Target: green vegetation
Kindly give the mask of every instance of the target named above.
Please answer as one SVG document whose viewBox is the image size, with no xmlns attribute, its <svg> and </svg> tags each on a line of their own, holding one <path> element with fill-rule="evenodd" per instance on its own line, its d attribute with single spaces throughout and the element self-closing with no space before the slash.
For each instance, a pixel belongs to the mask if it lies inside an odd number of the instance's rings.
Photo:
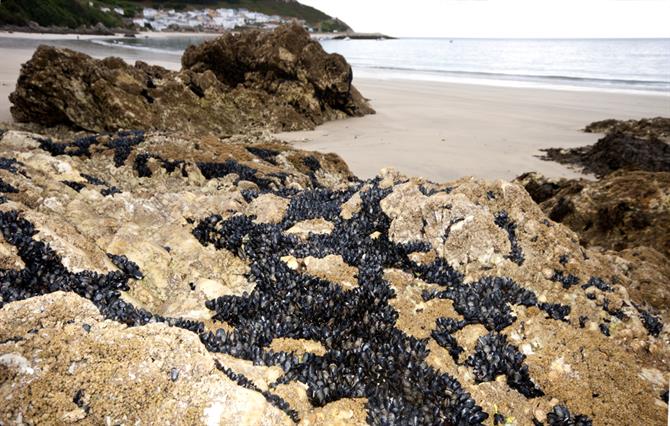
<svg viewBox="0 0 670 426">
<path fill-rule="evenodd" d="M 318 29 L 322 32 L 341 32 L 350 31 L 351 29 L 347 24 L 340 20 L 336 18 L 332 18 L 319 23 Z"/>
<path fill-rule="evenodd" d="M 108 27 L 118 27 L 124 25 L 122 19 L 114 13 L 105 13 L 101 11 L 98 2 L 93 2 L 94 6 L 90 6 L 88 0 L 3 0 L 0 4 L 0 24 L 9 25 L 24 26 L 31 22 L 36 22 L 42 26 L 59 26 L 73 28 L 84 26 L 93 26 L 100 22 Z"/>
<path fill-rule="evenodd" d="M 112 12 L 107 13 L 100 11 L 100 7 L 123 7 L 126 17 L 131 17 L 139 14 L 144 7 L 169 8 L 179 10 L 208 7 L 213 8 L 242 8 L 270 15 L 278 15 L 286 17 L 294 17 L 305 21 L 310 25 L 327 32 L 336 31 L 345 31 L 350 28 L 341 21 L 332 18 L 326 14 L 312 7 L 304 5 L 296 1 L 270 0 L 93 0 L 0 0 L 0 25 L 11 25 L 24 26 L 33 21 L 43 26 L 59 26 L 73 28 L 84 26 L 92 26 L 100 22 L 108 27 L 121 27 L 130 25 L 122 17 Z"/>
<path fill-rule="evenodd" d="M 217 8 L 244 8 L 254 12 L 258 12 L 270 15 L 277 15 L 287 17 L 293 17 L 305 20 L 309 25 L 318 26 L 322 21 L 333 20 L 330 16 L 312 7 L 304 5 L 296 1 L 270 0 L 144 0 L 134 2 L 150 7 L 173 8 L 179 10 L 190 8 L 200 8 L 204 7 Z"/>
</svg>

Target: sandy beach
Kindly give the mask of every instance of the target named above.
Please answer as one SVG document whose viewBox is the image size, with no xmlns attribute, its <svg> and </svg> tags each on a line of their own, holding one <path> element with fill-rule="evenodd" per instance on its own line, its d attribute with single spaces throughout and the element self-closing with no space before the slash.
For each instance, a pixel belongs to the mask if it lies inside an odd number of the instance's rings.
<svg viewBox="0 0 670 426">
<path fill-rule="evenodd" d="M 670 97 L 656 95 L 521 88 L 398 80 L 378 80 L 360 79 L 355 82 L 359 90 L 372 101 L 377 115 L 326 123 L 314 131 L 285 133 L 280 136 L 285 140 L 294 141 L 299 148 L 335 153 L 342 156 L 354 173 L 365 178 L 374 176 L 380 168 L 392 166 L 407 174 L 421 176 L 437 181 L 443 181 L 470 175 L 491 179 L 511 179 L 526 171 L 538 171 L 550 177 L 574 177 L 580 174 L 562 165 L 537 159 L 540 148 L 581 146 L 595 143 L 600 135 L 583 133 L 579 130 L 591 122 L 609 118 L 625 119 L 670 115 Z"/>
<path fill-rule="evenodd" d="M 327 123 L 312 131 L 285 133 L 278 135 L 281 139 L 292 142 L 299 148 L 336 153 L 342 156 L 356 174 L 363 178 L 373 177 L 383 167 L 394 167 L 407 174 L 422 176 L 439 182 L 469 175 L 491 179 L 511 179 L 526 171 L 538 171 L 550 177 L 574 177 L 580 174 L 562 165 L 537 159 L 540 148 L 580 146 L 595 143 L 600 136 L 581 132 L 581 128 L 593 121 L 609 118 L 625 119 L 670 115 L 670 96 L 638 93 L 623 93 L 484 86 L 483 85 L 394 80 L 355 79 L 355 83 L 377 111 L 376 115 Z M 98 58 L 113 55 L 120 56 L 130 62 L 141 60 L 173 69 L 180 68 L 180 56 L 96 45 L 87 41 L 85 36 L 0 34 L 0 117 L 0 121 L 10 121 L 8 94 L 12 92 L 22 64 L 28 60 L 37 46 L 44 43 L 77 49 Z M 154 36 L 167 38 L 171 34 L 159 34 Z"/>
</svg>

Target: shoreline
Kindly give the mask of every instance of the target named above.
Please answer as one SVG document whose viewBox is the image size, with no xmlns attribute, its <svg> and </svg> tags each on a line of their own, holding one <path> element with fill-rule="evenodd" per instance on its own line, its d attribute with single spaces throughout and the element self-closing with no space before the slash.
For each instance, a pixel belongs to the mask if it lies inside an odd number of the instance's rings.
<svg viewBox="0 0 670 426">
<path fill-rule="evenodd" d="M 657 96 L 670 98 L 670 90 L 637 88 L 632 84 L 628 87 L 585 85 L 570 82 L 571 78 L 567 76 L 564 82 L 544 81 L 542 76 L 504 74 L 485 76 L 476 76 L 477 74 L 431 71 L 354 67 L 354 76 L 358 79 L 371 79 L 387 81 L 424 82 L 460 84 L 493 87 L 501 87 L 599 93 L 613 93 Z M 133 40 L 122 33 L 111 35 L 36 33 L 12 33 L 0 30 L 0 49 L 4 47 L 1 41 L 5 39 L 81 43 L 77 46 L 62 46 L 79 50 L 94 57 L 100 57 L 114 55 L 130 61 L 141 59 L 138 52 L 148 54 L 150 61 L 160 60 L 159 64 L 170 63 L 176 64 L 180 61 L 169 60 L 165 61 L 155 56 L 181 57 L 183 52 L 144 46 L 138 46 L 130 44 L 114 44 L 107 41 L 122 39 Z M 133 39 L 149 39 L 160 40 L 189 37 L 200 38 L 217 38 L 221 33 L 181 31 L 139 31 Z M 336 35 L 341 33 L 313 33 L 312 37 L 318 41 L 333 39 L 327 35 Z M 96 54 L 96 50 L 107 49 L 110 51 Z M 173 65 L 170 69 L 175 69 Z"/>
<path fill-rule="evenodd" d="M 362 80 L 398 81 L 455 84 L 492 87 L 527 89 L 535 89 L 556 91 L 602 93 L 641 95 L 664 97 L 670 99 L 670 91 L 613 87 L 601 87 L 571 84 L 562 84 L 510 78 L 497 78 L 455 77 L 447 74 L 410 72 L 391 72 L 385 70 L 386 74 L 377 72 L 371 69 L 357 69 L 354 73 L 359 75 L 358 80 Z"/>
<path fill-rule="evenodd" d="M 538 159 L 539 149 L 552 147 L 567 148 L 594 144 L 600 136 L 581 132 L 582 128 L 593 121 L 610 118 L 625 119 L 670 115 L 670 97 L 649 93 L 606 92 L 595 88 L 591 90 L 567 90 L 563 88 L 513 87 L 477 84 L 472 82 L 441 82 L 395 79 L 372 79 L 356 76 L 354 83 L 364 96 L 371 99 L 377 115 L 329 122 L 314 130 L 277 134 L 279 138 L 304 149 L 337 153 L 348 163 L 353 172 L 362 178 L 372 177 L 383 167 L 393 167 L 406 174 L 421 176 L 437 181 L 444 181 L 471 175 L 483 178 L 510 180 L 525 172 L 537 171 L 553 178 L 586 176 L 563 165 Z M 95 57 L 118 56 L 131 63 L 138 60 L 176 70 L 180 68 L 180 56 L 90 43 L 90 39 L 111 39 L 115 36 L 46 35 L 0 34 L 0 52 L 5 60 L 0 65 L 0 122 L 10 120 L 8 95 L 13 91 L 22 64 L 30 58 L 35 48 L 44 41 L 58 46 L 73 48 Z M 151 37 L 165 38 L 184 36 L 184 33 L 147 33 Z"/>
<path fill-rule="evenodd" d="M 355 79 L 356 86 L 372 103 L 378 114 L 372 116 L 329 122 L 311 131 L 279 133 L 280 139 L 290 142 L 299 148 L 339 154 L 355 174 L 363 178 L 373 177 L 382 167 L 394 167 L 404 174 L 423 177 L 440 182 L 471 176 L 489 179 L 511 180 L 525 172 L 536 171 L 553 178 L 592 178 L 575 169 L 556 163 L 539 159 L 542 148 L 570 148 L 594 144 L 602 135 L 593 133 L 585 133 L 581 130 L 591 122 L 611 118 L 628 119 L 670 115 L 670 103 L 664 97 L 633 94 L 556 90 L 536 88 L 516 88 L 447 83 L 368 79 Z"/>
</svg>

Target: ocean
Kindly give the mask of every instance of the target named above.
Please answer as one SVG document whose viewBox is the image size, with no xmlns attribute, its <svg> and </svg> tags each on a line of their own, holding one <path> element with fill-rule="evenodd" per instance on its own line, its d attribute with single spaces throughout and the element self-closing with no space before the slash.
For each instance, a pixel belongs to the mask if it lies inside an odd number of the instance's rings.
<svg viewBox="0 0 670 426">
<path fill-rule="evenodd" d="M 437 39 L 407 38 L 394 40 L 320 40 L 325 50 L 341 54 L 350 62 L 357 77 L 368 78 L 422 80 L 524 87 L 549 87 L 575 90 L 638 91 L 670 94 L 670 39 Z M 207 38 L 190 36 L 173 38 L 96 40 L 95 43 L 143 51 L 167 54 L 179 54 L 190 44 L 199 42 Z"/>
</svg>

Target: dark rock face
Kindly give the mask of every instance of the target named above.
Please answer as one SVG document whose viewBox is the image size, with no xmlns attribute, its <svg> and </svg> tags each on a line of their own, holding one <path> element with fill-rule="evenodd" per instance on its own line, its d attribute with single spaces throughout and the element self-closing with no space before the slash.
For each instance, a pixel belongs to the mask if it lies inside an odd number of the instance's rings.
<svg viewBox="0 0 670 426">
<path fill-rule="evenodd" d="M 601 177 L 619 169 L 630 170 L 640 170 L 656 172 L 663 171 L 670 171 L 670 145 L 654 135 L 647 139 L 619 131 L 614 131 L 598 141 L 596 145 L 565 150 L 554 148 L 546 149 L 546 159 L 564 164 L 575 164 L 582 168 L 584 172 L 591 173 Z"/>
<path fill-rule="evenodd" d="M 589 245 L 596 245 L 615 250 L 621 250 L 641 246 L 649 246 L 670 257 L 670 213 L 662 200 L 666 199 L 670 185 L 670 173 L 634 172 L 625 172 L 621 171 L 609 175 L 596 182 L 584 180 L 552 180 L 535 173 L 527 173 L 517 179 L 552 220 L 565 224 L 580 235 L 582 243 Z"/>
<path fill-rule="evenodd" d="M 670 292 L 666 284 L 670 278 L 670 212 L 666 201 L 670 195 L 670 172 L 616 171 L 595 182 L 582 179 L 549 179 L 537 173 L 526 173 L 517 179 L 551 219 L 566 225 L 579 235 L 581 244 L 590 247 L 599 247 L 614 251 L 632 264 L 626 270 L 636 284 L 628 288 L 632 297 L 640 303 L 646 303 L 665 312 L 670 301 Z"/>
<path fill-rule="evenodd" d="M 217 39 L 187 49 L 182 58 L 183 68 L 199 73 L 211 71 L 215 74 L 218 80 L 231 87 L 241 86 L 260 90 L 281 98 L 286 97 L 287 101 L 317 123 L 327 120 L 336 111 L 341 111 L 349 115 L 362 115 L 372 112 L 356 89 L 351 84 L 353 76 L 351 68 L 344 58 L 338 54 L 327 54 L 318 42 L 311 39 L 308 33 L 296 24 L 279 28 L 272 33 L 257 31 L 243 32 L 239 34 L 228 33 Z"/>
<path fill-rule="evenodd" d="M 667 202 L 670 184 L 670 118 L 657 117 L 649 119 L 621 121 L 611 119 L 592 123 L 583 130 L 589 133 L 607 133 L 595 145 L 571 149 L 547 149 L 545 159 L 579 166 L 586 172 L 593 173 L 600 179 L 596 182 L 584 179 L 548 179 L 536 173 L 526 173 L 516 179 L 552 220 L 565 224 L 578 234 L 583 245 L 614 251 L 626 261 L 625 272 L 635 283 L 627 288 L 633 299 L 666 313 L 670 296 L 666 283 L 670 277 L 670 213 Z"/>
<path fill-rule="evenodd" d="M 632 134 L 638 137 L 646 137 L 655 136 L 661 138 L 666 138 L 670 137 L 670 118 L 662 117 L 655 117 L 655 118 L 635 120 L 620 120 L 610 119 L 594 122 L 585 127 L 584 131 L 588 133 L 601 133 L 622 132 Z"/>
<path fill-rule="evenodd" d="M 63 125 L 90 131 L 113 131 L 130 128 L 147 130 L 158 129 L 195 133 L 234 134 L 257 128 L 268 128 L 272 130 L 291 130 L 308 129 L 329 120 L 374 112 L 351 84 L 352 70 L 341 55 L 328 55 L 299 25 L 282 26 L 272 33 L 253 31 L 239 35 L 230 34 L 198 47 L 189 48 L 183 58 L 184 70 L 176 72 L 138 62 L 132 67 L 117 57 L 98 60 L 77 52 L 45 46 L 39 47 L 30 61 L 23 66 L 15 91 L 10 95 L 12 116 L 19 122 L 33 122 L 46 126 Z"/>
</svg>

